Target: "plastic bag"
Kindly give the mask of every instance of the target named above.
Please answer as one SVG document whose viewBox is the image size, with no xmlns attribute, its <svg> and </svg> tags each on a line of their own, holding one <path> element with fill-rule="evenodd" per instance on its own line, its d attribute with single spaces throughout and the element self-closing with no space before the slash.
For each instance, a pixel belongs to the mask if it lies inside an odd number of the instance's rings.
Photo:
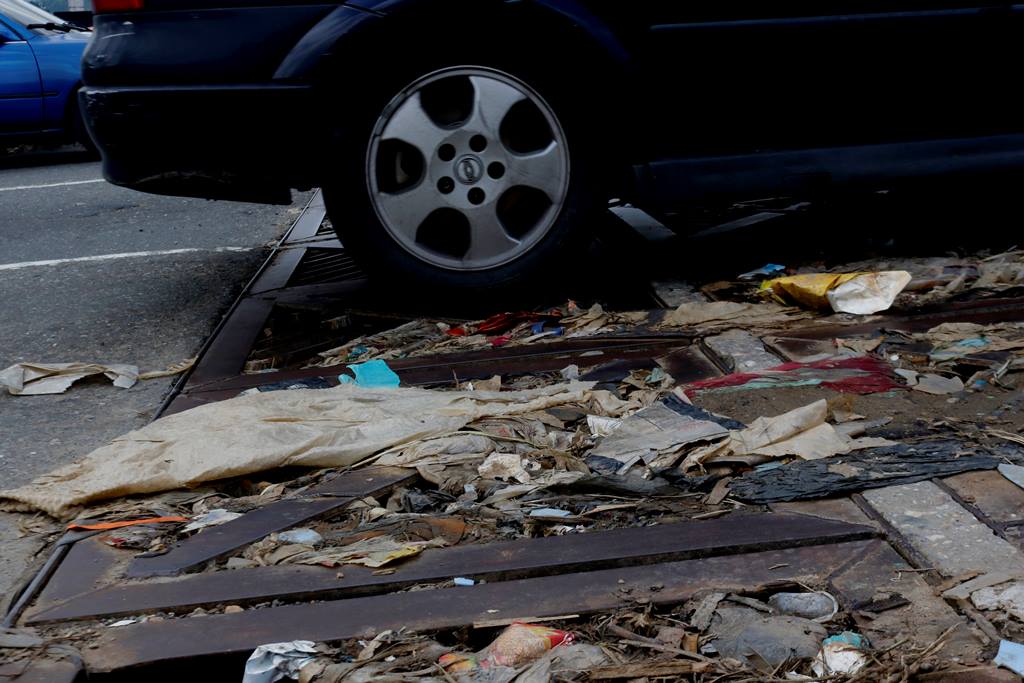
<svg viewBox="0 0 1024 683">
<path fill-rule="evenodd" d="M 451 673 L 464 672 L 501 666 L 515 668 L 534 661 L 546 652 L 559 645 L 572 643 L 573 639 L 572 633 L 543 626 L 516 622 L 507 627 L 492 643 L 478 653 L 450 653 L 442 656 L 438 663 Z"/>
<path fill-rule="evenodd" d="M 812 309 L 827 309 L 831 307 L 834 311 L 865 315 L 889 309 L 897 295 L 910 283 L 911 275 L 905 271 L 884 271 L 875 273 L 825 273 L 796 275 L 777 278 L 763 282 L 760 289 L 781 302 L 793 302 Z"/>
</svg>

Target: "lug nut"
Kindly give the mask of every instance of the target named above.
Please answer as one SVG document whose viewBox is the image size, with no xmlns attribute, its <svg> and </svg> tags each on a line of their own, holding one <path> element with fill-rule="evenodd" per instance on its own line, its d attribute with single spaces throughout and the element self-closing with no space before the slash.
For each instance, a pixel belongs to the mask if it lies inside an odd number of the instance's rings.
<svg viewBox="0 0 1024 683">
<path fill-rule="evenodd" d="M 454 180 L 451 178 L 446 176 L 439 179 L 437 183 L 437 187 L 439 191 L 443 194 L 449 194 L 454 190 L 455 184 Z"/>
</svg>

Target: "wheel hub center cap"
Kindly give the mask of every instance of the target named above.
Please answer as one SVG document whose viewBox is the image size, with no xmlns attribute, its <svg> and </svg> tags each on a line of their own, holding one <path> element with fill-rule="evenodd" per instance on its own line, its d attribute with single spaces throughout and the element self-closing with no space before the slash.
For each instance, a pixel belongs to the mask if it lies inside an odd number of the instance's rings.
<svg viewBox="0 0 1024 683">
<path fill-rule="evenodd" d="M 480 158 L 473 155 L 465 155 L 456 160 L 454 167 L 454 175 L 462 184 L 471 185 L 480 180 L 483 174 L 483 163 Z"/>
</svg>

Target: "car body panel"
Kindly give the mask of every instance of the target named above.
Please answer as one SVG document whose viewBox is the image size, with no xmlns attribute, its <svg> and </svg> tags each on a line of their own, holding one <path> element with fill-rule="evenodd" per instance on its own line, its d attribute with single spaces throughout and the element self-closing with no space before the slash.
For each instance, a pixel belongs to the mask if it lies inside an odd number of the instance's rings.
<svg viewBox="0 0 1024 683">
<path fill-rule="evenodd" d="M 293 4 L 286 7 L 217 8 L 202 11 L 186 10 L 151 11 L 130 15 L 97 15 L 94 24 L 94 41 L 84 55 L 82 69 L 84 82 L 94 86 L 113 85 L 123 86 L 188 84 L 193 85 L 237 84 L 270 82 L 280 63 L 300 39 L 324 16 L 335 8 L 329 4 Z"/>
<path fill-rule="evenodd" d="M 30 41 L 38 65 L 42 83 L 43 101 L 43 128 L 52 130 L 63 129 L 67 124 L 69 98 L 81 83 L 81 57 L 88 39 L 88 34 L 78 33 L 65 33 L 46 37 L 42 40 Z"/>
<path fill-rule="evenodd" d="M 79 92 L 79 101 L 93 138 L 101 142 L 105 175 L 111 182 L 154 193 L 285 204 L 290 202 L 289 187 L 309 187 L 311 164 L 299 164 L 300 156 L 317 149 L 316 128 L 308 125 L 309 89 L 301 85 L 260 86 L 194 86 L 182 85 L 158 87 L 131 86 L 96 88 L 85 86 Z M 289 135 L 267 135 L 267 131 L 278 126 Z"/>
<path fill-rule="evenodd" d="M 0 44 L 0 131 L 5 137 L 70 136 L 70 120 L 68 115 L 73 101 L 71 97 L 81 83 L 81 56 L 90 37 L 87 33 L 29 29 L 9 17 L 2 15 L 3 5 L 0 3 L 0 20 L 8 31 L 18 36 L 18 40 L 7 39 Z"/>
<path fill-rule="evenodd" d="M 609 85 L 593 95 L 592 108 L 605 112 L 611 138 L 623 149 L 630 181 L 615 189 L 620 196 L 642 198 L 652 210 L 670 210 L 701 196 L 740 195 L 833 182 L 885 181 L 929 173 L 965 173 L 1024 164 L 1024 114 L 1016 94 L 1016 47 L 1024 30 L 1024 6 L 990 0 L 842 0 L 824 5 L 808 0 L 696 0 L 692 2 L 597 0 L 357 0 L 324 4 L 288 3 L 281 0 L 147 0 L 145 12 L 97 16 L 97 39 L 85 55 L 88 97 L 95 111 L 109 95 L 121 119 L 130 112 L 125 87 L 147 102 L 168 86 L 218 86 L 222 96 L 233 87 L 246 87 L 246 101 L 257 102 L 262 87 L 279 107 L 284 84 L 310 88 L 293 101 L 315 102 L 319 87 L 344 88 L 345 75 L 375 68 L 363 61 L 365 46 L 385 44 L 396 26 L 428 33 L 440 25 L 482 36 L 514 26 L 550 25 Z M 268 124 L 295 149 L 279 150 L 283 164 L 258 168 L 250 189 L 244 171 L 216 184 L 218 195 L 256 197 L 269 186 L 281 189 L 319 183 L 317 159 L 302 148 L 309 136 L 326 138 L 325 120 L 312 115 L 301 132 Z M 224 161 L 202 151 L 209 168 L 167 168 L 160 183 L 147 183 L 155 191 L 208 195 L 210 184 L 189 188 L 190 177 L 213 176 Z M 135 187 L 145 175 L 133 171 L 127 138 L 112 131 L 118 155 L 107 155 L 108 178 Z M 202 129 L 185 130 L 183 121 L 162 117 L 177 141 L 234 135 L 240 148 L 256 131 L 210 130 L 210 124 L 184 117 Z M 147 149 L 149 172 L 164 153 Z M 175 149 L 167 158 L 187 157 Z"/>
<path fill-rule="evenodd" d="M 0 133 L 26 133 L 40 131 L 43 117 L 42 90 L 39 71 L 34 54 L 27 40 L 5 39 L 0 44 L 0 115 Z"/>
</svg>

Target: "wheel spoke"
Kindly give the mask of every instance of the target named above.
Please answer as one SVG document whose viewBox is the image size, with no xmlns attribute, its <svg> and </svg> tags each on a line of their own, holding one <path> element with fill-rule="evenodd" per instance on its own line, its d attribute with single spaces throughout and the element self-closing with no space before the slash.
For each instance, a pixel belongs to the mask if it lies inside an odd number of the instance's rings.
<svg viewBox="0 0 1024 683">
<path fill-rule="evenodd" d="M 445 135 L 445 131 L 434 123 L 423 108 L 420 93 L 416 92 L 399 106 L 382 132 L 382 139 L 396 139 L 407 143 L 415 147 L 423 154 L 424 158 L 429 158 L 437 145 Z"/>
<path fill-rule="evenodd" d="M 564 167 L 561 147 L 553 140 L 547 147 L 540 151 L 526 155 L 515 155 L 511 157 L 509 182 L 513 185 L 522 185 L 543 191 L 552 201 L 556 201 L 560 195 L 564 179 Z"/>
<path fill-rule="evenodd" d="M 473 112 L 464 127 L 472 129 L 478 132 L 487 133 L 493 140 L 498 138 L 500 125 L 514 104 L 527 99 L 526 95 L 514 87 L 495 79 L 479 76 L 472 76 L 470 80 L 474 89 Z"/>
<path fill-rule="evenodd" d="M 425 179 L 416 186 L 410 189 L 395 193 L 378 192 L 377 197 L 377 204 L 379 209 L 385 216 L 390 227 L 401 233 L 410 240 L 415 241 L 418 229 L 430 213 L 440 206 L 436 190 Z"/>
<path fill-rule="evenodd" d="M 470 223 L 470 245 L 463 259 L 469 261 L 487 261 L 504 255 L 518 247 L 520 242 L 507 234 L 499 219 L 494 205 L 490 204 L 465 212 Z"/>
</svg>

